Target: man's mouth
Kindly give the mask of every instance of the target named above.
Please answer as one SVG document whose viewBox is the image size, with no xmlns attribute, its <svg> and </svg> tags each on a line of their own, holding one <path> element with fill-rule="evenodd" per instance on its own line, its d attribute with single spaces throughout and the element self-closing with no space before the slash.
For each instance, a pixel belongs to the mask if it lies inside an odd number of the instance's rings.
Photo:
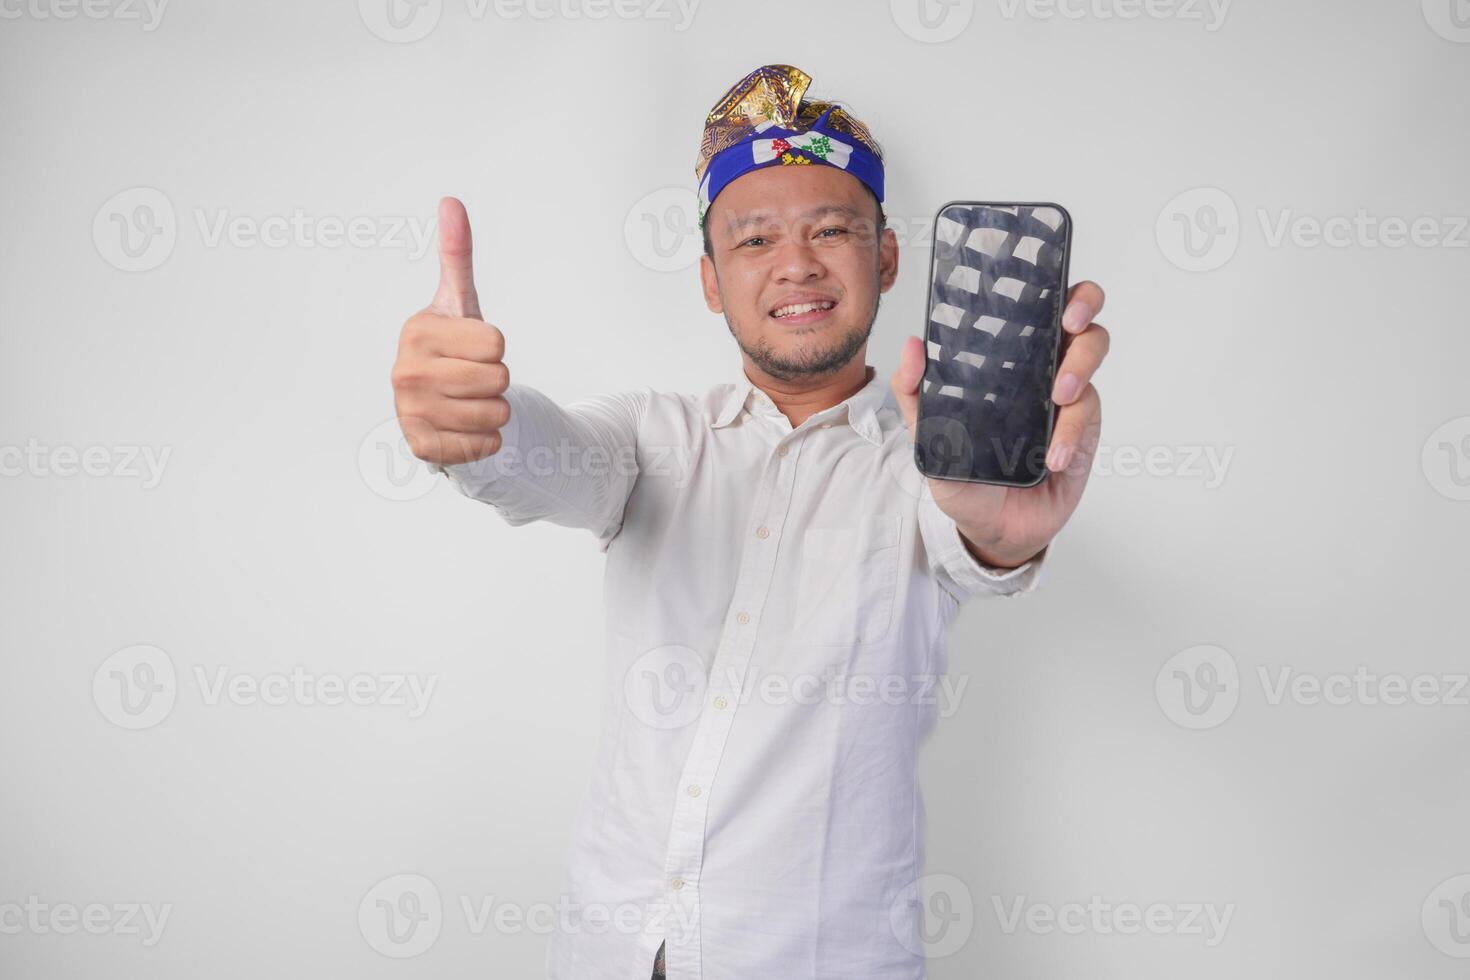
<svg viewBox="0 0 1470 980">
<path fill-rule="evenodd" d="M 836 301 L 822 299 L 784 305 L 773 310 L 769 315 L 789 325 L 800 325 L 815 322 L 827 317 L 836 306 Z"/>
</svg>

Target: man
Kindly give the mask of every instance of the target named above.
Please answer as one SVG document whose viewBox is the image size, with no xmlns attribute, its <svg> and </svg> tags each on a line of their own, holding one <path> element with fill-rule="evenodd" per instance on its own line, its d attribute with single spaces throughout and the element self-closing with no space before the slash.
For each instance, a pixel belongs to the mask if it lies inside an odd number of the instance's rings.
<svg viewBox="0 0 1470 980">
<path fill-rule="evenodd" d="M 697 174 L 707 246 L 700 273 L 708 309 L 722 314 L 742 354 L 742 373 L 698 397 L 639 388 L 558 405 L 536 389 L 509 380 L 503 332 L 483 322 L 472 275 L 469 219 L 456 199 L 440 203 L 441 282 L 431 305 L 406 321 L 393 377 L 398 413 L 412 450 L 514 526 L 538 519 L 591 530 L 606 555 L 605 608 L 610 687 L 594 780 L 570 850 L 569 923 L 553 938 L 549 972 L 562 980 L 642 980 L 650 971 L 679 980 L 753 980 L 766 977 L 918 980 L 925 975 L 916 882 L 924 870 L 914 755 L 935 720 L 934 680 L 945 671 L 947 628 L 967 597 L 1020 594 L 1035 587 L 1044 551 L 1075 508 L 1086 482 L 1101 416 L 1091 378 L 1107 351 L 1107 332 L 1093 321 L 1104 295 L 1090 282 L 1072 288 L 1064 315 L 1065 350 L 1053 399 L 1059 407 L 1045 482 L 1028 490 L 924 479 L 916 472 L 911 441 L 925 361 L 923 340 L 909 336 L 888 389 L 864 360 L 880 297 L 897 279 L 898 240 L 883 224 L 882 153 L 860 122 L 830 103 L 801 101 L 810 78 L 787 65 L 752 71 L 710 113 Z"/>
</svg>

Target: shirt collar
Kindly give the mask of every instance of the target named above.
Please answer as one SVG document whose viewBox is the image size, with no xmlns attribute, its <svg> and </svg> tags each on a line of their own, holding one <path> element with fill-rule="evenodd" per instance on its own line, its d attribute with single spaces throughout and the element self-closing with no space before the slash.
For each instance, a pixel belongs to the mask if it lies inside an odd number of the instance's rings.
<svg viewBox="0 0 1470 980">
<path fill-rule="evenodd" d="M 877 418 L 877 412 L 889 399 L 889 390 L 873 368 L 868 366 L 869 377 L 865 385 L 843 402 L 813 414 L 803 425 L 843 421 L 874 445 L 881 446 L 883 442 L 881 427 Z M 754 413 L 781 414 L 767 395 L 742 373 L 718 403 L 710 424 L 711 428 L 722 428 L 733 422 L 742 409 L 748 408 Z"/>
</svg>

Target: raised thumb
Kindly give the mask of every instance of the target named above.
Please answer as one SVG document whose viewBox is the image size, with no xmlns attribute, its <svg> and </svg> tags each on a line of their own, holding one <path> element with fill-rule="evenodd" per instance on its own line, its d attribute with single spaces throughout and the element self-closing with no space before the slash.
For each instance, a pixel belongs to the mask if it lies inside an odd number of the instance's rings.
<svg viewBox="0 0 1470 980">
<path fill-rule="evenodd" d="M 923 340 L 916 336 L 907 336 L 901 349 L 899 364 L 891 379 L 891 387 L 895 395 L 895 399 L 912 438 L 917 418 L 919 399 L 919 386 L 925 373 L 926 363 Z"/>
<path fill-rule="evenodd" d="M 430 308 L 446 316 L 482 318 L 473 276 L 472 236 L 466 210 L 462 202 L 453 197 L 443 197 L 439 203 L 438 216 L 438 227 L 440 262 L 440 281 Z"/>
</svg>

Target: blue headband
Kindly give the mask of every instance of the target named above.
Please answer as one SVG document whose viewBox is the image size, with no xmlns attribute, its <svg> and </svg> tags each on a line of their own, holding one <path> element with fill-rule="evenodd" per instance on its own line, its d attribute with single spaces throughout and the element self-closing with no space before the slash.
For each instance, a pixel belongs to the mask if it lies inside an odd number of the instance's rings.
<svg viewBox="0 0 1470 980">
<path fill-rule="evenodd" d="M 837 167 L 851 173 L 871 190 L 880 203 L 884 200 L 884 169 L 882 159 L 853 137 L 830 126 L 829 118 L 837 106 L 828 107 L 811 126 L 803 129 L 786 129 L 769 119 L 753 127 L 741 141 L 725 148 L 711 158 L 699 187 L 699 225 L 703 228 L 704 217 L 713 201 L 723 189 L 736 179 L 753 170 L 780 165 L 807 165 L 818 163 Z"/>
</svg>

